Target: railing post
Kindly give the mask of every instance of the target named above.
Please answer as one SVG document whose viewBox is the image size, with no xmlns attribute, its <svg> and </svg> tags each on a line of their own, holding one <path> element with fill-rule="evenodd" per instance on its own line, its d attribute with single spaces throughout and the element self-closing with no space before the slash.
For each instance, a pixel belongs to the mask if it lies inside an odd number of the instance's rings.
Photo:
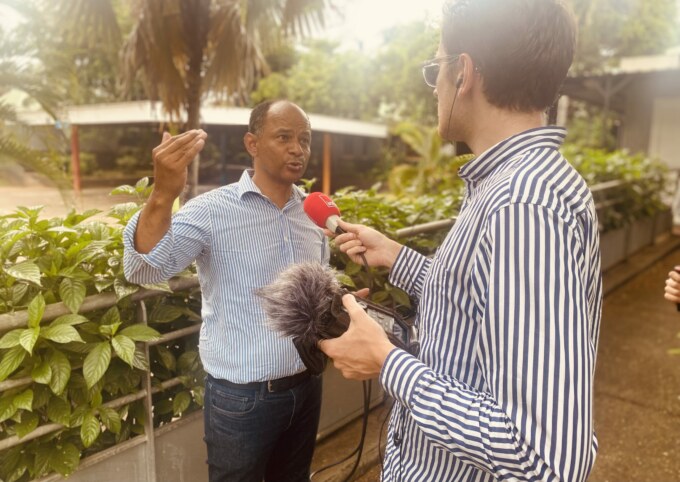
<svg viewBox="0 0 680 482">
<path fill-rule="evenodd" d="M 153 418 L 153 410 L 150 361 L 149 348 L 149 344 L 144 342 L 144 355 L 149 365 L 149 369 L 147 370 L 143 379 L 143 386 L 146 393 L 144 400 L 144 404 L 146 413 L 145 420 L 146 451 L 147 457 L 146 456 L 147 482 L 157 482 L 156 471 L 156 465 L 155 436 Z M 137 314 L 138 322 L 144 325 L 148 325 L 146 306 L 144 300 L 140 300 L 138 304 Z"/>
</svg>

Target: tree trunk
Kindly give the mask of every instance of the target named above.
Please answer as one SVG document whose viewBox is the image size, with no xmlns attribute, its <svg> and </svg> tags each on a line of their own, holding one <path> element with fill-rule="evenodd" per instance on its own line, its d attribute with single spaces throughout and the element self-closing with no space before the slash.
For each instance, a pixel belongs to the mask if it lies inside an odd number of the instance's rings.
<svg viewBox="0 0 680 482">
<path fill-rule="evenodd" d="M 204 53 L 207 41 L 207 35 L 209 27 L 210 9 L 210 0 L 190 0 L 181 3 L 189 10 L 188 15 L 183 15 L 189 50 L 189 59 L 187 67 L 186 86 L 187 90 L 186 101 L 187 121 L 186 126 L 187 130 L 197 129 L 201 128 L 200 117 L 203 83 Z M 198 154 L 193 161 L 190 168 L 188 197 L 193 198 L 198 194 L 200 157 Z"/>
</svg>

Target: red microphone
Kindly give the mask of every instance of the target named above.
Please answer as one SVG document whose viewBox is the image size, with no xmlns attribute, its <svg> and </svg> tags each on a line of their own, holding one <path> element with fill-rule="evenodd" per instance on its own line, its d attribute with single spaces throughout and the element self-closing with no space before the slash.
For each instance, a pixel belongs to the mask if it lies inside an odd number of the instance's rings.
<svg viewBox="0 0 680 482">
<path fill-rule="evenodd" d="M 308 217 L 318 226 L 322 228 L 326 228 L 336 234 L 342 234 L 347 232 L 337 225 L 340 218 L 340 211 L 336 204 L 327 196 L 320 192 L 313 192 L 308 195 L 304 201 L 303 208 Z"/>
</svg>

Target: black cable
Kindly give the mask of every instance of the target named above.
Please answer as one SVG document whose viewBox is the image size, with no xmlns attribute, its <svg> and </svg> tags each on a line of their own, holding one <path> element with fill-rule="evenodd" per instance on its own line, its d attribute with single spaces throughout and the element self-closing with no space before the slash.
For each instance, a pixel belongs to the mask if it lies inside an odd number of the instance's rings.
<svg viewBox="0 0 680 482">
<path fill-rule="evenodd" d="M 363 382 L 363 400 L 364 404 L 363 409 L 362 430 L 360 440 L 357 446 L 349 455 L 338 461 L 325 466 L 310 474 L 310 482 L 312 478 L 320 473 L 345 462 L 355 455 L 357 454 L 355 463 L 351 471 L 343 482 L 348 482 L 356 470 L 359 464 L 363 450 L 367 428 L 368 419 L 368 415 L 370 407 L 371 388 L 372 382 L 369 380 Z"/>
</svg>

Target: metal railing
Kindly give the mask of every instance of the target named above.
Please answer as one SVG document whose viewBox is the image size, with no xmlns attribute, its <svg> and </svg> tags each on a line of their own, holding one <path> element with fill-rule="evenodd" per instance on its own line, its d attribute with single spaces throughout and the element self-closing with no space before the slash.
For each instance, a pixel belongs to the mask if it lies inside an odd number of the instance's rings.
<svg viewBox="0 0 680 482">
<path fill-rule="evenodd" d="M 595 205 L 599 218 L 607 211 L 606 210 L 622 203 L 626 198 L 622 195 L 609 197 L 610 192 L 614 192 L 627 185 L 635 183 L 631 181 L 614 180 L 596 184 L 589 188 L 595 200 Z M 395 232 L 400 239 L 450 228 L 456 221 L 458 217 L 451 218 L 429 222 L 400 229 Z"/>
<path fill-rule="evenodd" d="M 181 384 L 183 377 L 176 377 L 165 381 L 152 387 L 152 373 L 150 369 L 145 371 L 141 390 L 106 402 L 101 406 L 114 409 L 139 400 L 144 400 L 145 415 L 145 430 L 143 434 L 116 445 L 117 452 L 143 443 L 147 443 L 147 481 L 156 482 L 156 465 L 154 443 L 153 409 L 152 396 Z M 39 426 L 31 432 L 20 438 L 16 435 L 0 440 L 0 451 L 8 449 L 45 435 L 69 428 L 56 422 Z M 114 293 L 105 293 L 86 297 L 78 312 L 84 313 L 107 308 L 117 305 L 119 301 Z M 141 289 L 130 296 L 131 300 L 137 303 L 137 323 L 147 324 L 146 300 L 168 295 L 166 291 Z M 145 357 L 149 362 L 149 347 L 185 337 L 196 333 L 201 329 L 199 324 L 165 333 L 157 340 L 143 343 Z M 13 329 L 26 327 L 28 322 L 27 310 L 0 315 L 0 334 Z M 47 322 L 71 312 L 62 302 L 47 305 L 41 321 Z M 197 277 L 170 279 L 170 287 L 173 292 L 180 292 L 198 287 L 199 283 Z M 34 380 L 29 376 L 0 382 L 0 393 L 7 390 L 30 385 Z M 181 420 L 168 423 L 167 426 L 177 423 Z M 48 476 L 47 480 L 52 480 L 53 476 Z M 82 368 L 73 365 L 73 369 Z"/>
</svg>

